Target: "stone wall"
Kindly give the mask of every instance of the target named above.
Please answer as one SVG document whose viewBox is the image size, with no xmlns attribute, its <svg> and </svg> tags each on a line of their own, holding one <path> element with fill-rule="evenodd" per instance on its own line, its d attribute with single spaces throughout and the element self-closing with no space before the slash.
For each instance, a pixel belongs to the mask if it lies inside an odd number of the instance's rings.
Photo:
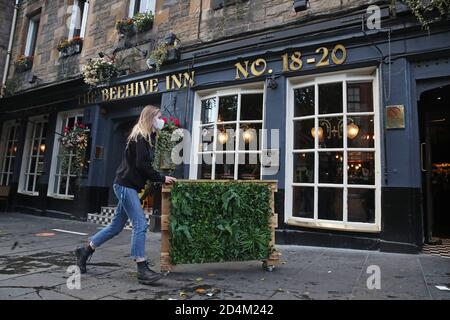
<svg viewBox="0 0 450 320">
<path fill-rule="evenodd" d="M 3 79 L 4 70 L 9 42 L 11 27 L 13 17 L 15 0 L 0 0 L 0 83 L 2 83 Z"/>
<path fill-rule="evenodd" d="M 81 53 L 66 59 L 60 58 L 56 47 L 61 40 L 67 37 L 69 32 L 66 23 L 73 0 L 24 0 L 21 5 L 17 25 L 12 58 L 15 59 L 24 52 L 28 25 L 28 16 L 40 10 L 41 19 L 33 69 L 28 72 L 37 76 L 37 80 L 31 84 L 27 81 L 27 75 L 15 75 L 23 80 L 23 89 L 64 81 L 79 76 L 79 66 L 89 58 L 98 56 L 99 51 L 111 54 L 117 48 L 125 48 L 127 44 L 132 46 L 136 45 L 143 50 L 151 51 L 153 43 L 170 32 L 176 33 L 181 42 L 182 46 L 197 45 L 226 38 L 238 37 L 244 33 L 250 33 L 295 22 L 299 23 L 320 15 L 328 14 L 352 7 L 356 7 L 374 2 L 370 0 L 310 0 L 310 7 L 307 11 L 296 13 L 293 8 L 293 0 L 236 0 L 220 9 L 213 9 L 212 4 L 213 0 L 157 0 L 154 26 L 152 30 L 128 39 L 121 39 L 115 29 L 115 21 L 128 15 L 129 0 L 90 0 L 90 6 L 86 34 Z M 146 69 L 145 60 L 140 52 L 134 49 L 124 49 L 117 55 L 132 56 L 128 72 L 138 72 Z M 13 64 L 10 64 L 10 78 L 15 76 Z"/>
</svg>

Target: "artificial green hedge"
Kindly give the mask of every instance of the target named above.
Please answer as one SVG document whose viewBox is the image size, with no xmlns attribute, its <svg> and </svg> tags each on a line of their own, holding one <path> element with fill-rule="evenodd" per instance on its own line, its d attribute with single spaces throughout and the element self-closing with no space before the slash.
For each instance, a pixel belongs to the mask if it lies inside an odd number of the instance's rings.
<svg viewBox="0 0 450 320">
<path fill-rule="evenodd" d="M 172 264 L 184 264 L 235 261 L 263 260 L 268 258 L 272 248 L 270 248 L 271 234 L 270 218 L 272 213 L 271 208 L 271 190 L 269 185 L 253 183 L 237 183 L 209 182 L 187 183 L 179 182 L 173 188 L 171 194 L 171 209 L 170 218 L 171 248 L 170 253 Z"/>
</svg>

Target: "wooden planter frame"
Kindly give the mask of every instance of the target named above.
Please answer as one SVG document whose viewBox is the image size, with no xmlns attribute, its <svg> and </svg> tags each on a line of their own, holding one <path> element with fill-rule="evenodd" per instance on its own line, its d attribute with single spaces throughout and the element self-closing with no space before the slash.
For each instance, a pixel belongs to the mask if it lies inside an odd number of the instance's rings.
<svg viewBox="0 0 450 320">
<path fill-rule="evenodd" d="M 270 247 L 274 249 L 274 250 L 267 259 L 263 260 L 263 268 L 268 271 L 273 271 L 276 266 L 279 265 L 279 257 L 280 255 L 275 249 L 275 230 L 278 226 L 278 215 L 275 211 L 275 194 L 278 190 L 277 181 L 269 180 L 266 181 L 262 180 L 178 180 L 178 182 L 195 184 L 196 183 L 209 183 L 213 182 L 226 183 L 241 183 L 264 184 L 269 186 L 272 190 L 271 201 L 272 214 L 270 224 L 272 237 L 271 235 Z M 161 272 L 169 272 L 173 271 L 175 266 L 171 263 L 170 252 L 171 247 L 170 242 L 170 227 L 169 223 L 170 219 L 170 196 L 173 185 L 163 185 L 162 190 L 161 217 L 161 241 L 160 262 Z"/>
</svg>

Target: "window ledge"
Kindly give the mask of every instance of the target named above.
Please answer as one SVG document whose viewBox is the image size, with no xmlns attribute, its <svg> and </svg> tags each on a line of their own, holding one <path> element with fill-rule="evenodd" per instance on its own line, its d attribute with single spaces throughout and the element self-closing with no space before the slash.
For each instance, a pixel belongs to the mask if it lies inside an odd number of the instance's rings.
<svg viewBox="0 0 450 320">
<path fill-rule="evenodd" d="M 39 193 L 37 192 L 32 192 L 22 191 L 18 191 L 19 194 L 28 196 L 37 197 L 39 196 Z"/>
<path fill-rule="evenodd" d="M 340 231 L 359 232 L 373 233 L 377 233 L 381 232 L 381 227 L 375 224 L 351 223 L 339 223 L 320 221 L 314 221 L 312 220 L 308 221 L 302 220 L 298 218 L 289 218 L 286 223 L 287 224 L 292 226 L 312 228 L 330 230 Z"/>
<path fill-rule="evenodd" d="M 48 197 L 49 197 L 62 200 L 74 200 L 74 196 L 69 196 L 59 195 L 53 194 L 49 194 Z"/>
</svg>

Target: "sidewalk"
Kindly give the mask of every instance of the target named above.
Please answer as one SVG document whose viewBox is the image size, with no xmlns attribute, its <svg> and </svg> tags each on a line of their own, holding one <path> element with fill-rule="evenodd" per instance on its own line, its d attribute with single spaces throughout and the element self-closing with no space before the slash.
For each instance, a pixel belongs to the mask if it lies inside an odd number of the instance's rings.
<svg viewBox="0 0 450 320">
<path fill-rule="evenodd" d="M 260 262 L 252 262 L 177 266 L 175 270 L 153 286 L 138 285 L 135 277 L 135 266 L 129 257 L 130 231 L 126 231 L 97 250 L 88 266 L 88 274 L 81 277 L 81 290 L 68 290 L 66 283 L 68 276 L 67 267 L 74 264 L 73 248 L 86 243 L 87 236 L 58 232 L 51 229 L 60 229 L 92 235 L 100 227 L 94 224 L 18 214 L 0 213 L 0 299 L 164 299 L 190 300 L 221 299 L 260 300 L 275 299 L 280 300 L 301 299 L 450 299 L 450 291 L 441 291 L 435 286 L 450 286 L 450 259 L 424 255 L 407 255 L 353 250 L 291 246 L 278 246 L 283 263 L 273 272 L 264 272 Z M 148 233 L 148 257 L 159 271 L 159 255 L 160 233 Z M 368 266 L 379 266 L 381 273 L 381 290 L 371 290 L 367 288 L 367 281 L 370 276 L 367 272 Z"/>
</svg>

